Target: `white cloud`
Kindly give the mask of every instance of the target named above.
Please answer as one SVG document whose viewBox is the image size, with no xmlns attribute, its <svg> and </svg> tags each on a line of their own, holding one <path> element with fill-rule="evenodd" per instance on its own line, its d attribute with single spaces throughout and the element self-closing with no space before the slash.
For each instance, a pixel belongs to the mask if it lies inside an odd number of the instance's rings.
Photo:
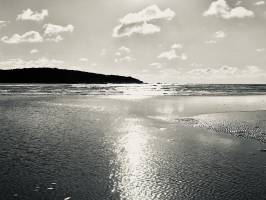
<svg viewBox="0 0 266 200">
<path fill-rule="evenodd" d="M 240 18 L 253 17 L 255 16 L 253 11 L 252 11 L 240 6 L 234 8 L 230 8 L 226 1 L 224 0 L 218 0 L 211 3 L 207 11 L 205 11 L 203 15 L 206 16 L 213 16 L 220 17 L 224 19 Z"/>
<path fill-rule="evenodd" d="M 216 33 L 215 31 L 214 37 L 220 39 L 225 38 L 227 36 L 225 32 L 223 31 L 217 31 Z"/>
<path fill-rule="evenodd" d="M 256 49 L 256 52 L 261 53 L 265 51 L 265 48 L 260 48 Z"/>
<path fill-rule="evenodd" d="M 144 35 L 147 35 L 157 33 L 161 31 L 161 28 L 158 26 L 151 24 L 144 22 L 146 23 L 139 24 L 127 25 L 124 27 L 120 26 L 116 27 L 115 28 L 113 32 L 113 37 L 120 37 L 131 36 L 131 35 L 136 33 Z"/>
<path fill-rule="evenodd" d="M 162 68 L 162 64 L 160 63 L 154 62 L 156 63 L 152 63 L 149 65 L 158 69 L 161 69 Z"/>
<path fill-rule="evenodd" d="M 130 49 L 124 46 L 121 46 L 118 50 L 121 52 L 130 53 L 132 51 Z"/>
<path fill-rule="evenodd" d="M 219 70 L 221 73 L 228 74 L 235 74 L 238 70 L 238 68 L 229 66 L 224 65 L 226 66 L 222 66 Z"/>
<path fill-rule="evenodd" d="M 176 51 L 179 49 L 182 49 L 183 47 L 183 46 L 179 44 L 175 44 L 173 45 L 172 45 L 170 50 L 168 51 L 163 52 L 158 55 L 158 58 L 170 60 L 177 59 L 177 58 L 183 60 L 187 60 L 188 58 L 188 56 L 184 53 L 182 53 L 179 55 L 178 56 Z"/>
<path fill-rule="evenodd" d="M 115 63 L 124 62 L 130 62 L 136 60 L 130 56 L 129 55 L 131 51 L 130 49 L 124 46 L 121 46 L 115 54 L 116 57 L 114 61 Z"/>
<path fill-rule="evenodd" d="M 68 32 L 73 32 L 74 30 L 74 26 L 70 24 L 66 26 L 62 26 L 53 24 L 46 24 L 43 26 L 44 30 L 44 35 L 50 36 L 57 35 L 61 33 Z"/>
<path fill-rule="evenodd" d="M 188 56 L 184 53 L 182 53 L 179 58 L 182 60 L 187 60 L 188 58 Z"/>
<path fill-rule="evenodd" d="M 11 23 L 8 21 L 1 21 L 0 19 L 0 28 L 7 26 L 8 23 Z"/>
<path fill-rule="evenodd" d="M 203 43 L 208 44 L 216 44 L 218 42 L 214 40 L 208 40 Z"/>
<path fill-rule="evenodd" d="M 64 38 L 59 34 L 66 32 L 72 32 L 75 30 L 74 29 L 73 25 L 62 26 L 58 25 L 50 24 L 46 24 L 42 27 L 44 28 L 44 33 L 42 37 L 39 32 L 35 31 L 30 31 L 23 34 L 24 35 L 15 34 L 12 36 L 11 37 L 5 36 L 1 38 L 2 42 L 10 44 L 25 43 L 25 42 L 32 43 L 43 42 L 44 40 L 48 41 L 57 42 L 62 41 Z"/>
<path fill-rule="evenodd" d="M 1 41 L 8 44 L 12 44 L 25 43 L 34 43 L 43 42 L 43 38 L 40 34 L 39 32 L 34 31 L 30 31 L 23 34 L 24 35 L 15 34 L 12 36 L 11 37 L 5 36 L 1 38 Z"/>
<path fill-rule="evenodd" d="M 254 5 L 259 6 L 265 5 L 265 1 L 258 1 L 254 3 Z"/>
<path fill-rule="evenodd" d="M 226 37 L 228 35 L 223 31 L 218 31 L 214 33 L 211 39 L 204 42 L 206 44 L 210 45 L 215 44 L 220 40 Z"/>
<path fill-rule="evenodd" d="M 56 35 L 54 36 L 46 37 L 45 40 L 48 41 L 55 42 L 59 42 L 63 40 L 64 38 L 60 35 Z"/>
<path fill-rule="evenodd" d="M 63 40 L 64 39 L 60 34 L 68 32 L 70 32 L 70 33 L 74 31 L 74 26 L 70 24 L 66 26 L 62 26 L 53 24 L 46 24 L 43 26 L 44 30 L 44 37 L 47 41 L 58 42 Z"/>
<path fill-rule="evenodd" d="M 173 19 L 176 14 L 175 13 L 175 12 L 168 8 L 163 11 L 156 5 L 152 5 L 138 12 L 134 13 L 130 13 L 125 16 L 119 20 L 120 24 L 114 28 L 113 33 L 113 37 L 121 37 L 130 36 L 136 33 L 145 35 L 160 32 L 161 28 L 158 26 L 151 23 L 160 20 L 167 20 L 169 21 Z"/>
<path fill-rule="evenodd" d="M 243 71 L 242 73 L 245 74 L 257 74 L 262 72 L 262 68 L 261 70 L 258 66 L 247 66 Z"/>
<path fill-rule="evenodd" d="M 39 50 L 37 49 L 32 49 L 30 52 L 30 54 L 35 54 L 39 52 Z"/>
<path fill-rule="evenodd" d="M 173 49 L 182 49 L 183 47 L 183 45 L 179 44 L 174 44 L 170 47 Z"/>
<path fill-rule="evenodd" d="M 44 20 L 44 18 L 48 16 L 48 10 L 44 9 L 40 12 L 35 12 L 30 9 L 26 9 L 28 10 L 23 10 L 22 13 L 17 16 L 17 20 L 22 20 L 22 21 L 26 20 L 35 21 L 40 21 Z"/>
<path fill-rule="evenodd" d="M 60 60 L 43 58 L 40 58 L 36 60 L 28 60 L 16 59 L 12 59 L 5 61 L 1 61 L 0 64 L 0 68 L 5 69 L 22 68 L 45 67 L 49 67 L 56 68 L 54 67 L 60 68 L 64 67 L 64 61 Z"/>
<path fill-rule="evenodd" d="M 236 74 L 237 71 L 238 73 L 238 69 L 237 67 L 233 67 L 224 65 L 217 69 L 211 68 L 201 68 L 193 69 L 187 72 L 188 74 L 196 76 L 203 76 L 216 75 L 220 75 L 218 76 L 222 75 L 224 76 L 225 75 L 231 75 Z"/>
<path fill-rule="evenodd" d="M 248 66 L 244 67 L 241 69 L 237 67 L 234 67 L 225 65 L 218 68 L 196 68 L 191 70 L 186 73 L 193 76 L 198 76 L 215 77 L 236 76 L 235 77 L 241 76 L 252 75 L 257 74 L 257 75 L 263 72 L 263 70 L 257 66 Z"/>
<path fill-rule="evenodd" d="M 187 72 L 188 74 L 198 76 L 200 75 L 204 75 L 209 73 L 213 73 L 214 72 L 213 69 L 209 68 L 195 68 L 197 69 L 193 69 Z"/>
<path fill-rule="evenodd" d="M 160 10 L 160 8 L 156 5 L 152 5 L 136 13 L 129 13 L 119 21 L 123 24 L 141 23 L 144 22 L 149 22 L 153 20 L 161 19 L 172 20 L 172 19 L 175 15 L 175 13 L 170 9 L 169 8 L 164 10 L 165 11 Z"/>
<path fill-rule="evenodd" d="M 121 52 L 116 52 L 115 55 L 117 56 L 121 56 L 122 55 Z"/>
<path fill-rule="evenodd" d="M 86 58 L 80 58 L 79 61 L 82 62 L 88 62 L 88 59 Z"/>
<path fill-rule="evenodd" d="M 124 56 L 126 57 L 119 58 L 115 58 L 114 62 L 116 63 L 125 62 L 131 62 L 135 60 L 135 59 L 130 56 Z"/>
<path fill-rule="evenodd" d="M 158 54 L 158 58 L 165 58 L 169 60 L 172 60 L 178 58 L 178 57 L 175 50 L 173 49 L 171 49 L 171 50 L 163 52 L 159 55 Z"/>
</svg>

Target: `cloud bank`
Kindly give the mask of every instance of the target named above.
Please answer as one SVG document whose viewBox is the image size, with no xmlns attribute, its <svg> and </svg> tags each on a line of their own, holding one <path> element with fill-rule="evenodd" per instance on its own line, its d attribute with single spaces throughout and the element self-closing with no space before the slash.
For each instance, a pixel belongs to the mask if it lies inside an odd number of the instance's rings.
<svg viewBox="0 0 266 200">
<path fill-rule="evenodd" d="M 44 57 L 34 60 L 30 60 L 16 59 L 12 59 L 5 61 L 1 61 L 0 64 L 0 68 L 2 69 L 6 69 L 21 68 L 26 68 L 43 67 L 53 67 L 51 68 L 58 67 L 56 68 L 64 67 L 64 61 L 60 60 L 52 59 L 48 59 Z"/>
</svg>

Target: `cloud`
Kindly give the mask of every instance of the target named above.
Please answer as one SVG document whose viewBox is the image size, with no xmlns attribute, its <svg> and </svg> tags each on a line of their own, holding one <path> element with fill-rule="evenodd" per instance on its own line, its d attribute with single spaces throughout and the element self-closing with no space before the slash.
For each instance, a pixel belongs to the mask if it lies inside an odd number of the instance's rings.
<svg viewBox="0 0 266 200">
<path fill-rule="evenodd" d="M 223 31 L 217 31 L 216 33 L 215 31 L 214 37 L 220 39 L 225 38 L 227 36 L 225 32 Z"/>
<path fill-rule="evenodd" d="M 122 55 L 121 52 L 116 52 L 115 55 L 117 56 L 121 56 Z"/>
<path fill-rule="evenodd" d="M 216 44 L 218 42 L 215 40 L 208 40 L 203 43 L 207 44 Z"/>
<path fill-rule="evenodd" d="M 64 67 L 64 61 L 60 60 L 52 59 L 48 59 L 44 57 L 36 60 L 26 60 L 28 61 L 21 59 L 12 59 L 5 61 L 0 62 L 0 68 L 3 69 L 23 68 L 43 67 L 47 67 L 56 68 L 54 67 L 60 68 Z"/>
<path fill-rule="evenodd" d="M 188 56 L 184 53 L 183 53 L 178 57 L 182 60 L 187 60 L 188 58 Z"/>
<path fill-rule="evenodd" d="M 250 18 L 255 16 L 253 11 L 247 9 L 241 6 L 236 7 L 231 9 L 225 0 L 218 0 L 213 2 L 212 2 L 209 7 L 208 10 L 203 13 L 203 16 L 207 17 L 208 16 L 213 16 L 220 17 L 224 19 L 228 19 L 237 18 L 239 19 L 244 18 Z"/>
<path fill-rule="evenodd" d="M 50 24 L 47 24 L 43 25 L 44 31 L 44 36 L 45 40 L 49 41 L 58 42 L 63 40 L 64 39 L 60 34 L 68 32 L 71 33 L 74 31 L 74 26 L 70 24 L 66 26 L 62 26 L 53 24 L 48 23 Z"/>
<path fill-rule="evenodd" d="M 262 72 L 263 70 L 257 66 L 247 66 L 243 71 L 244 74 L 258 74 Z"/>
<path fill-rule="evenodd" d="M 205 83 L 248 83 L 246 82 L 253 83 L 264 82 L 266 75 L 266 71 L 257 66 L 250 66 L 240 67 L 242 68 L 237 67 L 227 66 L 226 65 L 218 68 L 208 68 L 210 67 L 202 68 L 196 68 L 184 73 L 182 77 L 186 80 L 190 80 L 190 82 Z"/>
<path fill-rule="evenodd" d="M 254 3 L 254 5 L 259 6 L 265 5 L 265 1 L 258 1 Z"/>
<path fill-rule="evenodd" d="M 82 62 L 88 62 L 88 58 L 80 58 L 79 61 Z"/>
<path fill-rule="evenodd" d="M 233 67 L 224 65 L 217 69 L 211 68 L 201 68 L 193 69 L 187 72 L 187 74 L 197 76 L 201 76 L 218 75 L 232 75 L 236 73 L 237 71 L 238 73 L 238 69 L 237 67 Z"/>
<path fill-rule="evenodd" d="M 113 32 L 113 37 L 121 37 L 130 36 L 135 33 L 136 33 L 144 35 L 152 34 L 157 33 L 161 31 L 161 28 L 158 26 L 144 22 L 145 23 L 139 24 L 134 24 L 130 25 L 122 26 L 115 27 L 114 31 Z"/>
<path fill-rule="evenodd" d="M 247 66 L 240 69 L 237 67 L 235 67 L 224 65 L 219 68 L 196 68 L 191 70 L 186 73 L 193 76 L 218 77 L 235 76 L 237 76 L 235 77 L 250 75 L 260 74 L 263 71 L 257 66 Z"/>
<path fill-rule="evenodd" d="M 44 32 L 43 37 L 39 32 L 35 31 L 30 31 L 23 34 L 24 35 L 15 34 L 12 36 L 11 37 L 5 36 L 1 38 L 2 42 L 10 44 L 27 43 L 25 42 L 32 43 L 43 42 L 44 40 L 48 41 L 57 42 L 62 41 L 64 38 L 59 34 L 67 32 L 73 32 L 74 30 L 74 26 L 69 24 L 70 25 L 64 26 L 66 27 L 63 26 L 51 24 L 46 24 L 42 27 L 44 28 Z"/>
<path fill-rule="evenodd" d="M 1 41 L 8 44 L 12 44 L 25 43 L 38 43 L 43 42 L 43 38 L 40 34 L 39 32 L 34 31 L 30 31 L 23 34 L 24 35 L 15 34 L 12 36 L 11 37 L 5 36 L 1 38 Z"/>
<path fill-rule="evenodd" d="M 32 49 L 30 52 L 30 54 L 35 54 L 39 52 L 40 51 L 36 49 Z"/>
<path fill-rule="evenodd" d="M 158 55 L 158 58 L 170 60 L 177 59 L 177 58 L 183 60 L 187 60 L 188 58 L 188 57 L 185 53 L 181 53 L 179 56 L 176 51 L 179 49 L 182 49 L 183 47 L 182 45 L 178 44 L 174 44 L 170 47 L 172 48 L 168 51 L 163 52 Z"/>
<path fill-rule="evenodd" d="M 121 52 L 130 53 L 132 51 L 130 49 L 124 46 L 121 46 L 118 50 Z"/>
<path fill-rule="evenodd" d="M 204 42 L 206 44 L 210 44 L 208 45 L 215 44 L 220 40 L 226 37 L 228 35 L 223 31 L 218 31 L 214 33 L 211 39 Z"/>
<path fill-rule="evenodd" d="M 35 12 L 30 9 L 26 9 L 28 10 L 23 10 L 21 14 L 18 15 L 16 19 L 18 20 L 25 21 L 27 20 L 32 21 L 36 21 L 38 22 L 44 20 L 44 18 L 48 16 L 48 10 L 44 9 L 40 12 Z"/>
<path fill-rule="evenodd" d="M 130 49 L 124 46 L 121 46 L 115 54 L 116 57 L 114 61 L 115 63 L 126 62 L 130 62 L 136 60 L 133 58 L 129 55 L 131 51 Z"/>
<path fill-rule="evenodd" d="M 160 63 L 154 62 L 156 63 L 152 63 L 149 65 L 158 69 L 161 69 L 162 68 L 162 64 Z"/>
<path fill-rule="evenodd" d="M 48 41 L 55 42 L 59 42 L 63 40 L 64 38 L 60 35 L 56 35 L 54 36 L 46 37 L 45 40 Z"/>
<path fill-rule="evenodd" d="M 153 22 L 155 22 L 159 20 L 165 20 L 169 21 L 173 19 L 176 15 L 175 12 L 168 8 L 163 11 L 156 5 L 152 5 L 138 12 L 134 13 L 130 13 L 125 16 L 119 20 L 120 24 L 114 28 L 113 33 L 113 37 L 121 37 L 130 36 L 134 34 L 143 34 L 141 35 L 153 34 L 161 31 L 161 28 L 158 26 L 153 24 Z"/>
<path fill-rule="evenodd" d="M 115 63 L 126 62 L 131 62 L 135 60 L 135 59 L 130 56 L 124 56 L 126 57 L 117 58 L 116 57 L 114 61 Z"/>
<path fill-rule="evenodd" d="M 182 49 L 183 47 L 183 45 L 179 44 L 174 44 L 170 47 L 173 49 Z"/>
<path fill-rule="evenodd" d="M 46 24 L 43 26 L 44 30 L 44 35 L 49 36 L 57 35 L 61 33 L 68 32 L 73 32 L 74 30 L 74 26 L 70 24 L 64 27 L 65 26 L 63 26 L 52 24 L 48 23 L 50 24 Z"/>
<path fill-rule="evenodd" d="M 256 52 L 261 53 L 265 51 L 265 48 L 260 48 L 256 49 Z"/>
<path fill-rule="evenodd" d="M 0 28 L 2 28 L 6 26 L 8 26 L 6 25 L 11 22 L 7 21 L 1 21 L 0 19 Z"/>
<path fill-rule="evenodd" d="M 157 56 L 159 57 L 157 58 L 165 58 L 169 60 L 172 60 L 178 58 L 178 57 L 175 50 L 173 49 L 171 49 L 171 50 L 163 52 Z"/>
<path fill-rule="evenodd" d="M 220 73 L 229 74 L 235 74 L 238 70 L 238 68 L 229 66 L 224 65 L 226 66 L 222 66 L 219 70 Z"/>
</svg>

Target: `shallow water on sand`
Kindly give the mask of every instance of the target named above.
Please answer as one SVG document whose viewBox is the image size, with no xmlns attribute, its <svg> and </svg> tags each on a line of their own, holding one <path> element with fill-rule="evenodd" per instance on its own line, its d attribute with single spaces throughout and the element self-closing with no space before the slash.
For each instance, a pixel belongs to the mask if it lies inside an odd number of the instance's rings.
<svg viewBox="0 0 266 200">
<path fill-rule="evenodd" d="M 156 97 L 130 100 L 121 98 L 69 96 L 32 97 L 14 96 L 2 96 L 0 100 L 0 190 L 0 199 L 61 199 L 68 198 L 81 200 L 86 199 L 127 199 L 131 200 L 174 199 L 265 199 L 266 193 L 266 154 L 258 150 L 266 147 L 264 143 L 248 137 L 244 139 L 236 137 L 222 129 L 218 134 L 216 130 L 192 124 L 188 125 L 181 120 L 189 118 L 212 124 L 215 128 L 219 123 L 235 122 L 248 123 L 252 120 L 257 121 L 257 125 L 261 130 L 266 127 L 263 122 L 258 121 L 266 120 L 264 111 L 256 112 L 265 109 L 265 96 L 252 97 Z M 229 116 L 216 113 L 222 111 L 229 112 Z M 232 112 L 232 111 L 248 111 L 241 114 Z"/>
</svg>

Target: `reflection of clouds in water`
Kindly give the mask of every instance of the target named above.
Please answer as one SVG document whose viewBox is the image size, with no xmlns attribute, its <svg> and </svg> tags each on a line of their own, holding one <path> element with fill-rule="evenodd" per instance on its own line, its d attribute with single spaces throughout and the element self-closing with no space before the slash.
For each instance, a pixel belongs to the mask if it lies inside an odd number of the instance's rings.
<svg viewBox="0 0 266 200">
<path fill-rule="evenodd" d="M 155 168 L 152 168 L 149 157 L 151 153 L 148 146 L 149 137 L 146 128 L 141 124 L 144 122 L 139 119 L 134 118 L 130 118 L 125 120 L 121 126 L 118 131 L 124 133 L 118 142 L 117 153 L 117 162 L 113 173 L 110 178 L 114 179 L 114 187 L 113 192 L 121 193 L 120 194 L 121 199 L 128 199 L 137 200 L 154 199 L 152 189 L 155 185 L 154 172 Z"/>
</svg>

